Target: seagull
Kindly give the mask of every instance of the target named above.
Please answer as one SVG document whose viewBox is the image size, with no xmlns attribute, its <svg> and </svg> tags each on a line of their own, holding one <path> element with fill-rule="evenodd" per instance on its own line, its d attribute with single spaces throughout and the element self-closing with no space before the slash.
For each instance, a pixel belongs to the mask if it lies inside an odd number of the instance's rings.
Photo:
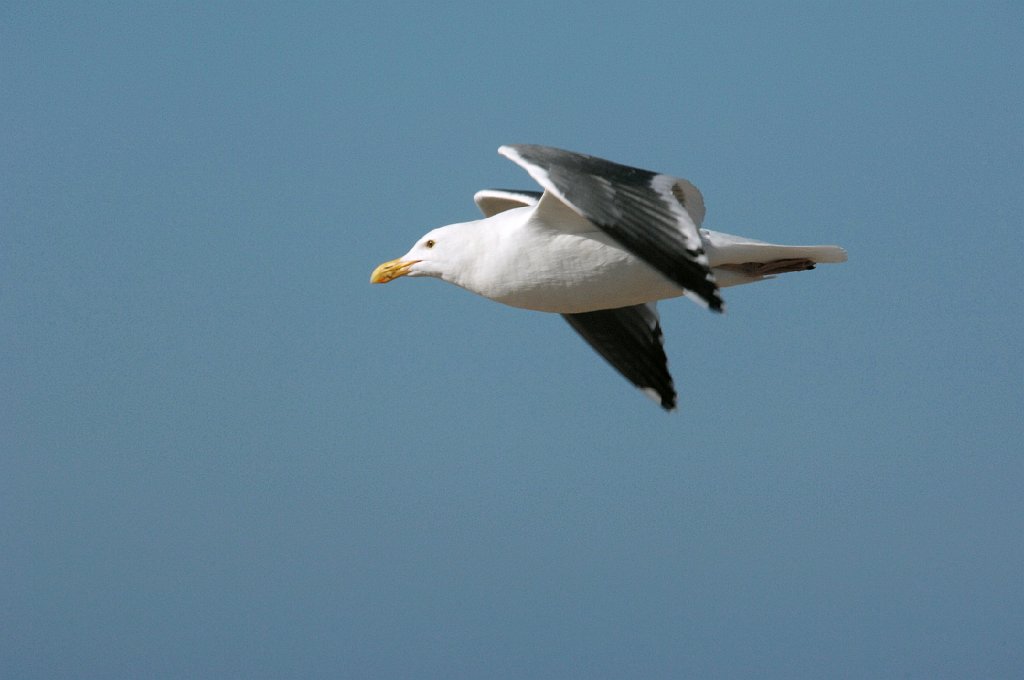
<svg viewBox="0 0 1024 680">
<path fill-rule="evenodd" d="M 624 165 L 588 155 L 540 145 L 504 145 L 497 151 L 527 171 L 544 191 L 493 189 L 478 190 L 473 199 L 485 218 L 441 227 L 424 234 L 404 256 L 381 264 L 371 274 L 370 283 L 386 283 L 400 277 L 433 276 L 504 305 L 562 315 L 593 349 L 634 385 L 669 411 L 677 407 L 677 395 L 666 357 L 656 302 L 684 295 L 714 312 L 725 311 L 720 288 L 766 280 L 779 274 L 814 269 L 816 264 L 846 262 L 846 250 L 834 245 L 792 246 L 773 244 L 701 228 L 706 210 L 701 192 L 685 179 Z"/>
</svg>

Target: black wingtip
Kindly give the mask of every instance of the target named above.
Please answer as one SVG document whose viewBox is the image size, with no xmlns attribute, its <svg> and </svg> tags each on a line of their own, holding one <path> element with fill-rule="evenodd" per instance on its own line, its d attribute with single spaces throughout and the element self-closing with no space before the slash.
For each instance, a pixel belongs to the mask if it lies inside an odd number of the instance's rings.
<svg viewBox="0 0 1024 680">
<path fill-rule="evenodd" d="M 725 309 L 725 305 L 717 287 L 716 287 L 709 291 L 697 293 L 701 300 L 706 303 L 710 310 L 719 313 L 724 313 Z"/>
<path fill-rule="evenodd" d="M 705 306 L 714 312 L 721 313 L 725 312 L 725 305 L 720 289 L 715 281 L 709 273 L 705 280 L 696 285 L 688 286 L 683 285 L 687 295 L 692 296 L 694 300 Z"/>
</svg>

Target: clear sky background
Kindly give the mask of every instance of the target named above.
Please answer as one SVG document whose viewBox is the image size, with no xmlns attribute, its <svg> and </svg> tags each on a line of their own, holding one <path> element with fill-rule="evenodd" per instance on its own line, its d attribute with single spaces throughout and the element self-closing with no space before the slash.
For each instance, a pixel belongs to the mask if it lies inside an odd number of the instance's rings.
<svg viewBox="0 0 1024 680">
<path fill-rule="evenodd" d="M 1020 2 L 936 3 L 532 3 L 455 2 L 443 3 L 4 3 L 0 28 L 0 677 L 337 678 L 1020 677 L 1024 672 L 1024 289 L 1021 276 L 1024 212 L 1024 11 Z M 471 194 L 486 186 L 535 188 L 527 174 L 495 153 L 501 143 L 546 143 L 689 178 L 705 192 L 708 228 L 784 243 L 840 243 L 850 262 L 727 291 L 724 318 L 679 299 L 660 306 L 681 408 L 667 415 L 607 366 L 559 317 L 503 307 L 432 279 L 369 285 L 374 265 L 402 254 L 428 228 L 477 217 Z"/>
</svg>

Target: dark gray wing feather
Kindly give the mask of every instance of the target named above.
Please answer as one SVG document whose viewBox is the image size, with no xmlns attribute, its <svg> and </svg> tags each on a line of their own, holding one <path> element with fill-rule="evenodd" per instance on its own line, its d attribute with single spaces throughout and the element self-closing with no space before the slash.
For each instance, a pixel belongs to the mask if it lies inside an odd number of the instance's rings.
<svg viewBox="0 0 1024 680">
<path fill-rule="evenodd" d="M 618 371 L 636 386 L 657 399 L 665 410 L 673 410 L 676 406 L 677 395 L 667 365 L 667 359 L 663 347 L 663 336 L 655 304 L 647 303 L 628 307 L 562 315 L 568 322 L 590 345 Z"/>
<path fill-rule="evenodd" d="M 588 155 L 538 145 L 509 145 L 500 147 L 499 152 L 520 165 L 549 192 L 682 288 L 696 295 L 715 311 L 723 311 L 723 302 L 703 248 L 697 224 L 686 208 L 687 196 L 700 195 L 688 182 L 670 176 L 622 165 Z M 694 209 L 703 217 L 703 203 Z"/>
</svg>

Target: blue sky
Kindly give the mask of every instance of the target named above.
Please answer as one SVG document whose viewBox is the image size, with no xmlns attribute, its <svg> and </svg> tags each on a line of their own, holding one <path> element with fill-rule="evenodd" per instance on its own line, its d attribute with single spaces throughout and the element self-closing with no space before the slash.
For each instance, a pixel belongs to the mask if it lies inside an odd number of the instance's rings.
<svg viewBox="0 0 1024 680">
<path fill-rule="evenodd" d="M 351 677 L 356 678 L 1019 677 L 1024 668 L 1024 504 L 1021 231 L 1024 208 L 1024 12 L 1018 3 L 658 3 L 376 4 L 223 3 L 11 4 L 0 10 L 0 491 L 0 675 L 7 677 Z M 487 186 L 534 188 L 527 174 L 495 153 L 501 143 L 546 143 L 689 178 L 705 193 L 708 228 L 784 243 L 841 243 L 850 262 L 727 291 L 724 318 L 681 299 L 660 306 L 681 409 L 666 415 L 607 366 L 557 317 L 502 307 L 431 279 L 369 286 L 369 272 L 433 226 L 476 218 L 472 192 Z"/>
</svg>

